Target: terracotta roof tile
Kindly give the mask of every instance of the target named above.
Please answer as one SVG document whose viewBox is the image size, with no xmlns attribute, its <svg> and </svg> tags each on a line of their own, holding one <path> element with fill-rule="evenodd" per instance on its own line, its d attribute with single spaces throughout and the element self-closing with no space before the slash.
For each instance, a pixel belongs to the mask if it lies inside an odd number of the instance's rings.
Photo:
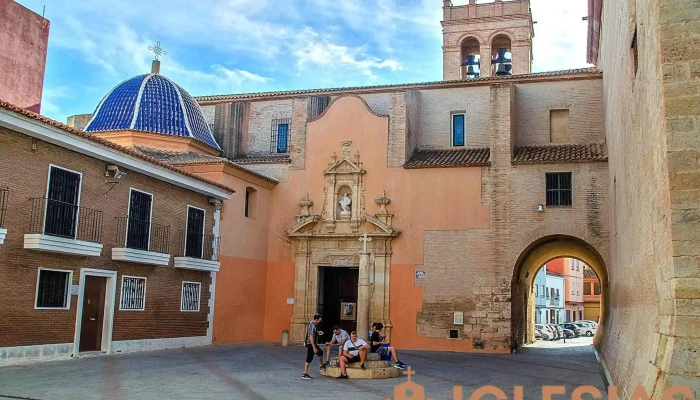
<svg viewBox="0 0 700 400">
<path fill-rule="evenodd" d="M 583 271 L 583 277 L 586 278 L 592 278 L 596 279 L 598 278 L 596 274 L 592 269 L 588 268 L 584 268 Z"/>
<path fill-rule="evenodd" d="M 226 158 L 193 152 L 181 152 L 167 151 L 158 149 L 135 146 L 135 149 L 145 155 L 171 165 L 196 165 L 219 164 L 223 163 L 273 183 L 280 183 L 277 179 L 252 170 L 241 165 Z"/>
<path fill-rule="evenodd" d="M 75 129 L 69 126 L 36 113 L 4 101 L 0 99 L 0 108 L 7 110 L 26 117 L 31 118 L 59 129 L 65 132 L 91 141 L 137 158 L 142 160 L 162 167 L 188 177 L 192 178 L 228 191 L 235 194 L 235 191 L 227 186 L 219 183 L 182 170 L 178 168 L 143 154 L 133 149 L 121 146 L 107 140 L 81 130 Z"/>
<path fill-rule="evenodd" d="M 236 158 L 232 160 L 234 162 L 238 164 L 258 164 L 281 163 L 290 163 L 291 159 L 289 154 L 278 155 L 274 155 L 254 155 Z"/>
<path fill-rule="evenodd" d="M 592 161 L 608 161 L 605 145 L 593 143 L 591 144 L 577 144 L 555 145 L 529 146 L 520 147 L 516 148 L 516 153 L 513 159 L 513 163 L 552 163 L 569 162 Z"/>
<path fill-rule="evenodd" d="M 443 81 L 380 85 L 372 86 L 358 86 L 352 87 L 330 88 L 296 90 L 269 92 L 247 93 L 220 95 L 198 96 L 194 98 L 199 102 L 212 102 L 272 97 L 283 96 L 292 96 L 304 94 L 316 94 L 331 93 L 347 91 L 367 91 L 389 89 L 406 89 L 416 87 L 445 86 L 459 86 L 473 84 L 486 84 L 498 81 L 511 80 L 537 80 L 542 78 L 563 77 L 568 77 L 576 75 L 581 75 L 602 76 L 601 71 L 595 68 L 580 68 L 567 70 L 551 71 L 527 74 L 485 77 L 473 79 L 466 79 Z"/>
<path fill-rule="evenodd" d="M 490 148 L 474 148 L 476 149 L 440 150 L 422 150 L 416 151 L 408 162 L 404 166 L 404 168 L 427 168 L 450 167 L 481 166 L 486 166 L 490 165 L 489 159 L 490 157 Z"/>
</svg>

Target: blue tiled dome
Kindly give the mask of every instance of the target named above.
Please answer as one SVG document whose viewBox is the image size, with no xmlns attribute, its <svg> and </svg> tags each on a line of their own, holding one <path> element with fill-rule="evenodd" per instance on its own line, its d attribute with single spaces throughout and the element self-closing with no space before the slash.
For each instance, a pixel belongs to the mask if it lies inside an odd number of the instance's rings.
<svg viewBox="0 0 700 400">
<path fill-rule="evenodd" d="M 121 130 L 133 130 L 151 132 L 174 136 L 193 138 L 214 148 L 221 150 L 214 138 L 200 107 L 191 95 L 175 83 L 159 74 L 147 74 L 134 77 L 124 81 L 111 90 L 100 102 L 92 118 L 84 130 L 90 132 Z"/>
</svg>

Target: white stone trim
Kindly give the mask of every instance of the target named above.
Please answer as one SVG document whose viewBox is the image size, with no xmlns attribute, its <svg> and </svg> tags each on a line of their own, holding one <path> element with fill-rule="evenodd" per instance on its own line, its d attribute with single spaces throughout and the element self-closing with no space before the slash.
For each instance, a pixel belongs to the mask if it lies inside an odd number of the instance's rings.
<svg viewBox="0 0 700 400">
<path fill-rule="evenodd" d="M 154 74 L 150 74 L 144 78 L 141 84 L 138 92 L 137 99 L 134 106 L 132 121 L 130 123 L 129 129 L 133 130 L 137 119 L 138 113 L 140 112 L 140 108 L 142 96 L 145 86 Z"/>
<path fill-rule="evenodd" d="M 213 338 L 213 334 L 214 314 L 215 308 L 216 286 L 216 280 L 217 272 L 210 272 L 211 279 L 211 283 L 209 286 L 210 296 L 208 304 L 209 306 L 209 312 L 207 317 L 208 325 L 207 332 L 207 336 L 211 343 Z"/>
<path fill-rule="evenodd" d="M 0 244 L 3 244 L 5 240 L 7 233 L 8 232 L 6 228 L 0 228 Z"/>
<path fill-rule="evenodd" d="M 152 265 L 169 266 L 170 254 L 126 248 L 112 248 L 112 260 Z"/>
<path fill-rule="evenodd" d="M 72 239 L 40 234 L 24 234 L 24 248 L 28 249 L 52 252 L 70 254 L 89 256 L 100 256 L 102 251 L 103 245 L 100 243 L 96 243 Z"/>
<path fill-rule="evenodd" d="M 191 258 L 192 257 L 174 257 L 174 267 L 177 268 L 197 270 L 201 271 L 218 272 L 220 268 L 220 262 L 218 261 L 207 260 Z"/>
<path fill-rule="evenodd" d="M 69 359 L 73 352 L 73 343 L 63 343 L 59 344 L 51 344 L 24 346 L 0 347 L 0 366 L 15 365 L 25 363 L 47 361 L 65 359 Z"/>
<path fill-rule="evenodd" d="M 175 90 L 178 96 L 179 103 L 183 113 L 186 129 L 189 136 L 187 137 L 194 139 L 194 137 L 190 124 L 189 117 L 189 113 L 187 112 L 187 108 L 183 99 L 183 97 L 178 86 L 173 84 Z M 214 142 L 216 143 L 215 139 Z"/>
<path fill-rule="evenodd" d="M 150 163 L 137 157 L 86 138 L 69 133 L 38 120 L 20 115 L 12 111 L 1 109 L 0 114 L 0 126 L 55 145 L 64 148 L 107 162 L 119 165 L 131 170 L 170 184 L 219 199 L 230 199 L 231 195 L 227 190 L 171 170 L 163 166 Z"/>
<path fill-rule="evenodd" d="M 194 337 L 165 338 L 153 339 L 144 339 L 134 340 L 116 341 L 112 343 L 112 353 L 126 353 L 177 348 L 205 346 L 211 344 L 211 339 L 207 336 L 198 336 Z"/>
</svg>

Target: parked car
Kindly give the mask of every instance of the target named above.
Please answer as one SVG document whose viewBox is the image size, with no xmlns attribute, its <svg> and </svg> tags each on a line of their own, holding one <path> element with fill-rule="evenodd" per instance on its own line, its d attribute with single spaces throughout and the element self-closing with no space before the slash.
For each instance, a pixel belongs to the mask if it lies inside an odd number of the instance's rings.
<svg viewBox="0 0 700 400">
<path fill-rule="evenodd" d="M 562 338 L 564 337 L 564 333 L 562 328 L 559 326 L 554 324 L 550 324 L 554 330 L 558 333 L 558 339 Z"/>
<path fill-rule="evenodd" d="M 582 322 L 587 323 L 591 325 L 592 325 L 597 328 L 598 324 L 596 321 L 585 320 L 581 320 L 577 322 Z"/>
<path fill-rule="evenodd" d="M 552 330 L 548 325 L 544 324 L 535 324 L 535 329 L 540 331 L 544 340 L 555 340 L 555 331 Z"/>
<path fill-rule="evenodd" d="M 574 336 L 577 337 L 581 336 L 583 333 L 580 328 L 576 325 L 572 323 L 564 323 L 559 325 L 566 329 L 570 330 L 574 332 Z"/>
<path fill-rule="evenodd" d="M 597 325 L 593 325 L 585 322 L 580 322 L 580 321 L 575 323 L 581 330 L 583 334 L 590 337 L 594 336 L 597 330 Z"/>
<path fill-rule="evenodd" d="M 535 329 L 534 335 L 535 337 L 535 339 L 542 339 L 542 334 L 540 330 L 539 329 Z"/>
<path fill-rule="evenodd" d="M 576 336 L 576 334 L 572 330 L 564 328 L 563 330 L 565 339 L 566 338 L 575 338 Z"/>
</svg>

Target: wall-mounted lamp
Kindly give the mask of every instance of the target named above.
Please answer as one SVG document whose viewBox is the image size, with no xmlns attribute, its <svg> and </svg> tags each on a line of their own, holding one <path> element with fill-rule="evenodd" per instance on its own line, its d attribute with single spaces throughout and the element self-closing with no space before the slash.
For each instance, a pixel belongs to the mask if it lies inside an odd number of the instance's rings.
<svg viewBox="0 0 700 400">
<path fill-rule="evenodd" d="M 544 207 L 543 204 L 539 204 L 537 210 L 538 212 L 542 212 L 544 211 Z"/>
</svg>

